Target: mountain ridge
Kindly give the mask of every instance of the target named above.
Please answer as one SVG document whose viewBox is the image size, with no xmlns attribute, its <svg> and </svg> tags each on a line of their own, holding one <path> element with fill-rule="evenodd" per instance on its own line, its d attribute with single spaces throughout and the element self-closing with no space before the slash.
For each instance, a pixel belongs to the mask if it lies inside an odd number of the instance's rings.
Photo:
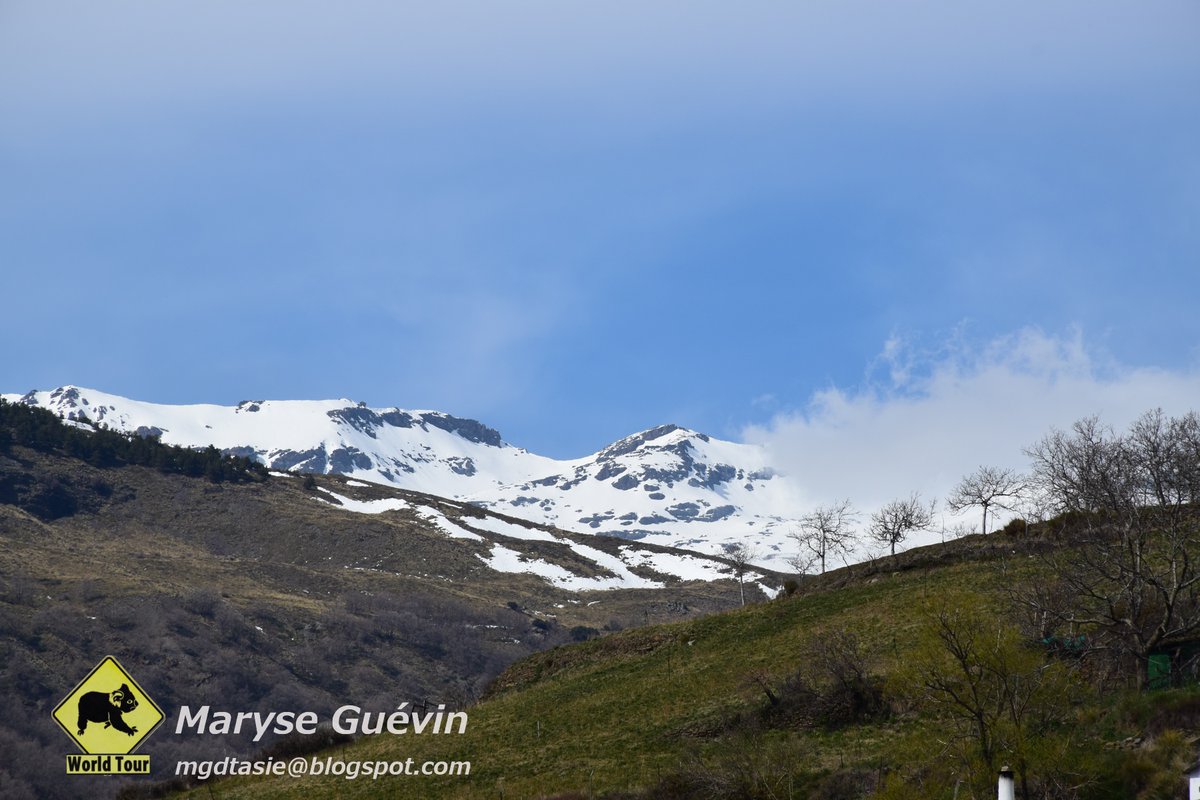
<svg viewBox="0 0 1200 800">
<path fill-rule="evenodd" d="M 479 421 L 437 411 L 371 407 L 352 400 L 245 400 L 233 407 L 209 404 L 175 405 L 148 403 L 70 384 L 53 390 L 4 395 L 7 400 L 48 409 L 72 421 L 96 424 L 189 447 L 213 446 L 228 454 L 250 457 L 275 470 L 335 474 L 450 498 L 568 531 L 603 534 L 720 555 L 739 542 L 751 546 L 765 563 L 782 564 L 798 512 L 795 488 L 774 469 L 762 447 L 725 441 L 670 423 L 630 434 L 584 457 L 560 460 L 542 456 L 505 441 L 499 431 Z"/>
<path fill-rule="evenodd" d="M 188 703 L 259 710 L 311 708 L 325 715 L 348 699 L 374 709 L 392 709 L 403 700 L 466 703 L 511 661 L 538 649 L 670 619 L 685 618 L 736 605 L 742 593 L 729 562 L 619 539 L 566 533 L 450 500 L 341 476 L 284 474 L 255 469 L 245 480 L 190 471 L 167 459 L 131 460 L 128 451 L 168 454 L 176 449 L 114 434 L 76 430 L 44 410 L 0 404 L 0 619 L 0 696 L 11 713 L 0 724 L 0 740 L 20 756 L 0 763 L 0 797 L 110 797 L 119 784 L 62 783 L 62 749 L 67 744 L 47 711 L 105 654 L 128 666 L 169 716 Z M 247 739 L 167 738 L 155 742 L 156 777 L 166 779 L 174 761 L 252 754 L 260 745 Z M 747 597 L 758 599 L 757 580 L 775 584 L 783 577 L 753 575 L 746 579 Z M 129 451 L 102 447 L 115 438 L 127 441 Z"/>
</svg>

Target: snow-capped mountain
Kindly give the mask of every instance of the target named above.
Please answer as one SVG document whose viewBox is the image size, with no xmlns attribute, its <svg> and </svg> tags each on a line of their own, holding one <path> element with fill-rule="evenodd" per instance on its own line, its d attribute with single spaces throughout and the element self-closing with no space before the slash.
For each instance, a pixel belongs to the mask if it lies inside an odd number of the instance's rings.
<svg viewBox="0 0 1200 800">
<path fill-rule="evenodd" d="M 44 407 L 69 419 L 82 420 L 130 433 L 159 436 L 164 443 L 197 447 L 211 444 L 225 452 L 255 458 L 273 469 L 338 474 L 472 503 L 498 512 L 571 531 L 613 535 L 718 555 L 729 545 L 744 541 L 757 549 L 761 561 L 781 569 L 790 548 L 787 538 L 797 512 L 793 488 L 770 468 L 764 451 L 756 446 L 723 441 L 670 424 L 628 436 L 591 455 L 573 460 L 558 460 L 534 454 L 504 441 L 498 432 L 481 423 L 439 412 L 372 408 L 347 400 L 307 401 L 244 401 L 236 406 L 151 404 L 85 388 L 66 386 L 53 390 L 3 396 L 10 401 Z"/>
</svg>

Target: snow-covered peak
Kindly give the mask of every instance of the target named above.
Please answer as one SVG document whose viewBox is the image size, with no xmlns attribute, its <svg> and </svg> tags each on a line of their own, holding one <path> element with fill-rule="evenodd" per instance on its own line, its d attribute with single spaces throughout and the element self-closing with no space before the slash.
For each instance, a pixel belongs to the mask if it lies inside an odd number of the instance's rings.
<svg viewBox="0 0 1200 800">
<path fill-rule="evenodd" d="M 623 438 L 605 448 L 595 455 L 598 460 L 611 460 L 636 451 L 673 446 L 686 441 L 693 437 L 707 440 L 708 437 L 686 429 L 674 424 L 666 424 L 639 432 Z"/>
<path fill-rule="evenodd" d="M 151 418 L 171 422 L 171 428 L 160 428 L 164 443 L 188 444 L 217 432 L 236 435 L 246 428 L 254 428 L 262 434 L 268 431 L 274 443 L 283 446 L 306 440 L 318 429 L 326 430 L 346 426 L 374 439 L 379 430 L 388 427 L 429 430 L 435 428 L 477 444 L 500 447 L 504 444 L 499 432 L 479 422 L 435 411 L 369 408 L 366 404 L 347 399 L 310 401 L 298 400 L 245 400 L 232 407 L 206 404 L 178 405 L 173 406 L 141 402 L 91 389 L 70 385 L 48 391 L 33 391 L 23 396 L 5 395 L 7 400 L 46 408 L 68 419 L 84 419 L 122 430 L 135 431 L 134 422 Z M 212 441 L 219 448 L 224 443 Z"/>
<path fill-rule="evenodd" d="M 45 407 L 69 419 L 82 419 L 133 434 L 160 437 L 164 443 L 198 447 L 213 445 L 226 452 L 257 459 L 273 469 L 339 474 L 471 503 L 510 515 L 576 532 L 602 533 L 720 555 L 731 543 L 748 541 L 769 561 L 786 554 L 796 512 L 794 491 L 772 471 L 765 451 L 759 446 L 727 442 L 669 423 L 622 438 L 588 457 L 561 461 L 532 453 L 505 442 L 497 431 L 480 422 L 436 411 L 370 407 L 350 400 L 246 400 L 234 406 L 151 404 L 73 385 L 51 390 L 4 396 L 11 401 Z"/>
</svg>

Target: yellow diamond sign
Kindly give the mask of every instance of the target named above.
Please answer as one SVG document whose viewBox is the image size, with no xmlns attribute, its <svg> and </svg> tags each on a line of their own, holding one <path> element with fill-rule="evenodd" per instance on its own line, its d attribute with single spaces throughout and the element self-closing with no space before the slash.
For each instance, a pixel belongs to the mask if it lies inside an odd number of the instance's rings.
<svg viewBox="0 0 1200 800">
<path fill-rule="evenodd" d="M 164 714 L 133 678 L 111 655 L 97 665 L 53 711 L 54 720 L 85 754 L 129 755 L 164 721 Z"/>
</svg>

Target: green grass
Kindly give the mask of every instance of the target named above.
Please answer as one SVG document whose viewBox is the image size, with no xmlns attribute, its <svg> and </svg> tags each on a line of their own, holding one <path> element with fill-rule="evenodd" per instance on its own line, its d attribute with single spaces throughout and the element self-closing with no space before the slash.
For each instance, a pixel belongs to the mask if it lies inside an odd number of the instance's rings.
<svg viewBox="0 0 1200 800">
<path fill-rule="evenodd" d="M 470 760 L 473 768 L 470 778 L 388 778 L 377 781 L 291 778 L 219 782 L 219 797 L 435 797 L 458 798 L 536 797 L 574 790 L 587 793 L 647 787 L 690 762 L 720 756 L 730 743 L 720 732 L 734 714 L 756 710 L 763 702 L 762 692 L 745 679 L 760 670 L 779 680 L 799 668 L 807 642 L 834 628 L 852 628 L 877 652 L 885 665 L 903 660 L 928 600 L 952 595 L 976 597 L 998 579 L 988 565 L 969 563 L 934 570 L 877 575 L 872 582 L 780 600 L 680 624 L 650 627 L 534 655 L 513 666 L 498 679 L 489 698 L 470 710 L 469 732 L 462 736 L 369 736 L 337 752 L 346 759 Z M 849 760 L 868 764 L 878 762 L 881 752 L 923 732 L 908 722 L 894 722 L 852 727 L 835 733 L 770 731 L 755 747 L 804 754 L 811 773 L 838 768 Z M 203 787 L 183 796 L 207 797 Z"/>
<path fill-rule="evenodd" d="M 954 558 L 938 548 L 858 570 L 857 578 L 833 574 L 802 595 L 677 624 L 653 626 L 533 655 L 508 668 L 471 713 L 466 736 L 370 736 L 328 754 L 343 760 L 463 760 L 472 762 L 471 777 L 393 777 L 355 781 L 326 777 L 223 780 L 214 784 L 215 798 L 397 797 L 402 798 L 524 798 L 570 796 L 597 797 L 670 790 L 669 777 L 699 773 L 723 778 L 751 774 L 772 785 L 757 797 L 840 797 L 821 782 L 848 770 L 880 777 L 909 770 L 904 781 L 880 781 L 879 797 L 951 797 L 944 783 L 919 787 L 914 781 L 958 768 L 950 762 L 960 752 L 953 722 L 903 710 L 884 720 L 828 731 L 817 728 L 767 729 L 735 722 L 755 719 L 765 703 L 763 691 L 746 677 L 757 672 L 777 683 L 801 668 L 810 643 L 837 629 L 851 629 L 876 655 L 877 671 L 891 677 L 915 656 L 931 608 L 968 606 L 1001 620 L 1008 612 L 1001 585 L 1036 571 L 1036 562 L 996 538 L 953 545 Z M 1148 695 L 1126 690 L 1105 696 L 1091 689 L 1046 741 L 1046 759 L 1056 758 L 1055 746 L 1096 773 L 1078 798 L 1124 798 L 1136 769 L 1153 770 L 1154 751 L 1120 744 L 1125 738 L 1180 724 L 1193 725 L 1200 714 L 1200 694 L 1191 689 Z M 179 796 L 208 799 L 208 787 L 200 786 Z"/>
<path fill-rule="evenodd" d="M 398 635 L 376 628 L 391 606 L 374 606 L 364 598 L 429 596 L 429 624 L 450 630 L 436 602 L 462 601 L 468 620 L 506 611 L 510 599 L 534 614 L 560 613 L 560 624 L 600 627 L 612 618 L 676 619 L 680 602 L 695 612 L 727 606 L 733 586 L 679 586 L 668 593 L 625 591 L 576 598 L 525 575 L 483 576 L 471 550 L 432 533 L 404 514 L 358 516 L 313 501 L 298 479 L 274 479 L 263 484 L 213 486 L 135 467 L 109 471 L 23 453 L 21 469 L 57 474 L 81 487 L 101 478 L 112 484 L 111 498 L 90 511 L 46 523 L 10 506 L 0 506 L 0 615 L 6 635 L 0 646 L 11 687 L 29 718 L 62 694 L 49 680 L 84 669 L 120 641 L 141 663 L 128 663 L 145 686 L 172 707 L 211 701 L 214 710 L 243 711 L 270 700 L 280 680 L 311 688 L 313 670 L 325 667 L 315 698 L 379 710 L 413 697 L 403 684 L 432 686 L 449 677 L 445 659 Z M 470 711 L 467 735 L 374 735 L 320 756 L 348 760 L 470 761 L 470 777 L 389 777 L 375 781 L 325 777 L 220 780 L 179 793 L 192 798 L 326 797 L 513 798 L 664 792 L 689 775 L 756 782 L 756 797 L 836 797 L 822 782 L 846 773 L 879 777 L 904 773 L 906 787 L 884 786 L 880 797 L 952 797 L 943 778 L 961 767 L 953 760 L 965 752 L 952 721 L 900 706 L 888 719 L 831 730 L 799 726 L 771 729 L 761 724 L 766 695 L 751 677 L 777 687 L 805 666 L 812 644 L 848 628 L 874 653 L 874 671 L 892 683 L 919 654 L 931 606 L 969 607 L 1000 622 L 1012 620 L 1000 586 L 1038 572 L 1034 551 L 1058 545 L 1049 527 L 1040 538 L 972 537 L 832 573 L 809 583 L 801 595 L 678 622 L 636 629 L 531 655 L 508 668 Z M 1184 690 L 1154 695 L 1090 691 L 1045 740 L 1104 778 L 1079 798 L 1131 797 L 1132 775 L 1170 770 L 1173 754 L 1117 747 L 1127 738 L 1200 725 L 1200 695 Z M 221 738 L 176 737 L 169 724 L 146 744 L 159 770 L 174 766 L 168 759 L 224 749 Z M 227 708 L 221 695 L 203 695 L 233 668 L 212 659 L 241 653 L 240 698 Z M 223 619 L 190 607 L 197 586 L 221 597 Z M 709 796 L 732 796 L 729 786 L 718 786 Z M 522 637 L 532 619 L 516 615 Z M 254 679 L 271 669 L 268 686 Z"/>
</svg>

